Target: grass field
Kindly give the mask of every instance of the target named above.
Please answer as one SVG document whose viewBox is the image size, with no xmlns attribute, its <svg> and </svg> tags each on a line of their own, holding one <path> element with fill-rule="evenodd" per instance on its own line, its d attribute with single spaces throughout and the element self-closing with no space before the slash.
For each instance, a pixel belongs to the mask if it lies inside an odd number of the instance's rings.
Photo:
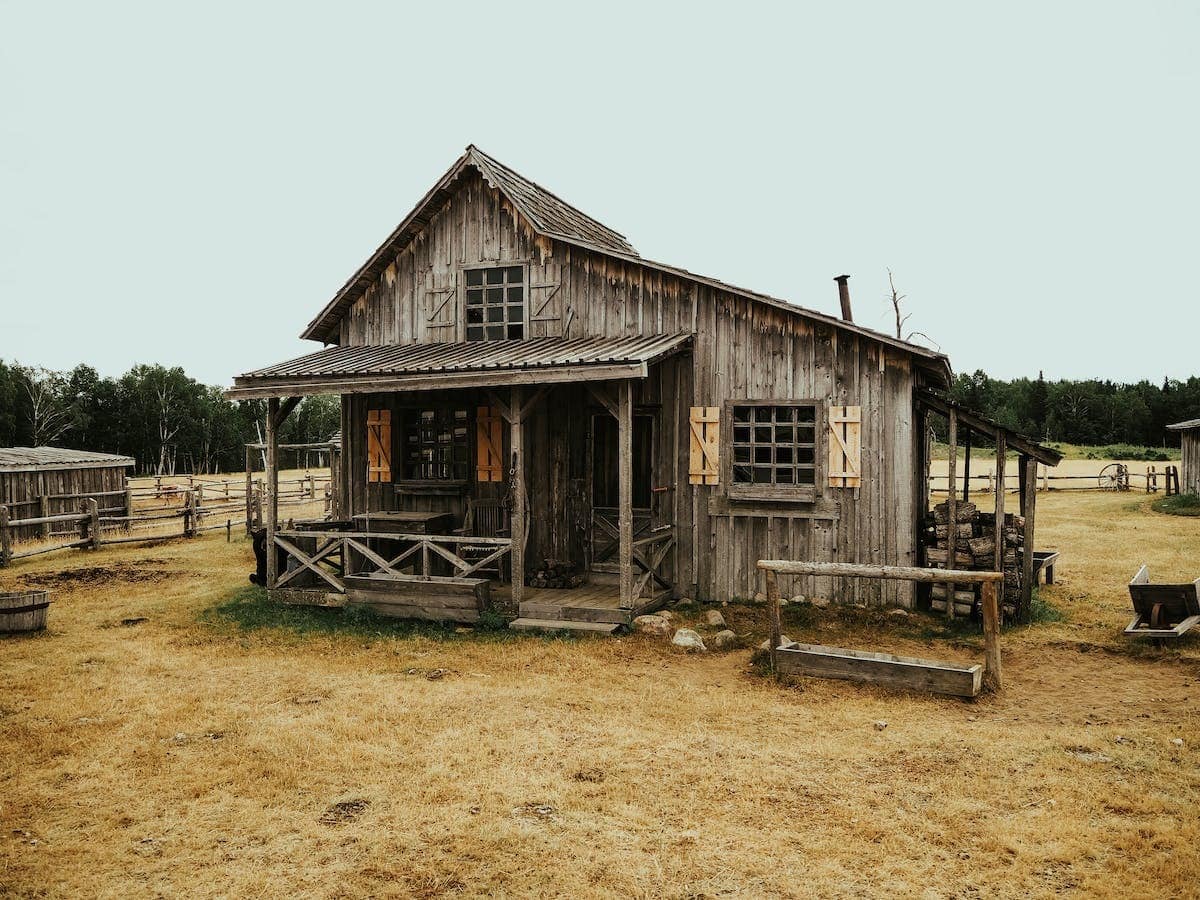
<svg viewBox="0 0 1200 900">
<path fill-rule="evenodd" d="M 217 537 L 38 558 L 0 571 L 0 591 L 41 584 L 56 591 L 47 633 L 0 641 L 5 690 L 0 709 L 0 893 L 18 896 L 722 896 L 1044 896 L 1061 893 L 1132 897 L 1195 896 L 1200 877 L 1200 640 L 1162 651 L 1127 643 L 1118 633 L 1130 616 L 1124 585 L 1143 561 L 1158 581 L 1200 576 L 1200 520 L 1156 514 L 1143 494 L 1051 494 L 1039 498 L 1039 545 L 1062 550 L 1058 584 L 1041 592 L 1062 620 L 1004 632 L 1006 690 L 973 703 L 813 679 L 781 686 L 754 673 L 750 649 L 689 657 L 652 638 L 558 639 L 337 621 L 333 614 L 281 613 L 245 590 L 250 544 Z M 921 616 L 789 606 L 785 630 L 795 639 L 955 659 L 978 657 L 979 635 Z M 761 607 L 729 606 L 725 616 L 751 647 L 766 633 Z"/>
</svg>

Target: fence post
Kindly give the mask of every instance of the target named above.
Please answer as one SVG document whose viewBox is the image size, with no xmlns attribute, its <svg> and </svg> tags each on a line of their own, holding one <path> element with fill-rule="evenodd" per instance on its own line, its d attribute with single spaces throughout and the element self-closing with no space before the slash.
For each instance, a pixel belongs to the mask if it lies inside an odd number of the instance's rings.
<svg viewBox="0 0 1200 900">
<path fill-rule="evenodd" d="M 985 657 L 984 682 L 991 691 L 999 691 L 1002 686 L 1000 643 L 999 639 L 1000 629 L 1000 619 L 997 592 L 997 582 L 988 580 L 982 583 L 981 600 Z"/>
<path fill-rule="evenodd" d="M 769 656 L 771 674 L 777 674 L 777 648 L 781 640 L 780 603 L 780 596 L 776 573 L 771 569 L 766 569 L 765 573 L 767 600 L 769 609 L 771 629 Z"/>
<path fill-rule="evenodd" d="M 308 494 L 310 499 L 315 499 L 315 479 L 311 472 L 307 474 L 308 484 Z"/>
<path fill-rule="evenodd" d="M 194 515 L 193 526 L 195 533 L 200 531 L 202 524 L 204 487 L 204 483 L 201 481 L 194 491 Z"/>
<path fill-rule="evenodd" d="M 190 489 L 185 494 L 183 510 L 183 536 L 188 537 L 192 537 L 194 533 L 193 512 L 194 495 Z"/>
<path fill-rule="evenodd" d="M 0 567 L 4 567 L 10 564 L 11 558 L 11 539 L 9 523 L 10 515 L 8 506 L 0 505 Z"/>
<path fill-rule="evenodd" d="M 90 549 L 95 550 L 99 550 L 101 545 L 101 540 L 99 516 L 99 506 L 98 501 L 94 498 L 88 498 L 85 502 L 86 511 L 89 518 L 89 525 Z"/>
<path fill-rule="evenodd" d="M 41 494 L 38 499 L 38 517 L 49 517 L 49 496 L 46 494 Z M 51 523 L 45 522 L 40 527 L 40 531 L 43 539 L 49 539 L 51 531 Z"/>
<path fill-rule="evenodd" d="M 227 518 L 226 527 L 227 539 L 227 543 L 231 542 L 231 538 L 232 520 Z"/>
</svg>

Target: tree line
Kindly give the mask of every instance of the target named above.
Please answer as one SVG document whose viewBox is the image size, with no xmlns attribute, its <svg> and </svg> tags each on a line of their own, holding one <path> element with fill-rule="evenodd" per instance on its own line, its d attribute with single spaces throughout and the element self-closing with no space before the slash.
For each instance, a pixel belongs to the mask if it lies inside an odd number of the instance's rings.
<svg viewBox="0 0 1200 900">
<path fill-rule="evenodd" d="M 265 438 L 266 401 L 229 401 L 220 387 L 205 385 L 188 376 L 181 368 L 139 364 L 117 378 L 99 376 L 95 369 L 82 363 L 67 373 L 0 361 L 0 446 L 57 446 L 125 455 L 135 458 L 139 474 L 208 473 L 238 471 L 244 467 L 244 445 Z M 282 443 L 312 443 L 327 441 L 340 428 L 340 404 L 337 397 L 306 397 L 286 421 L 279 436 Z"/>
<path fill-rule="evenodd" d="M 1018 432 L 1038 440 L 1097 446 L 1124 444 L 1145 447 L 1179 446 L 1179 434 L 1166 431 L 1167 424 L 1200 417 L 1200 377 L 1190 377 L 1186 381 L 1165 379 L 1160 386 L 1145 380 L 1132 384 L 1093 379 L 1047 381 L 1041 372 L 1036 379 L 1021 378 L 1008 381 L 993 379 L 979 369 L 971 374 L 958 374 L 951 388 L 952 398 Z"/>
</svg>

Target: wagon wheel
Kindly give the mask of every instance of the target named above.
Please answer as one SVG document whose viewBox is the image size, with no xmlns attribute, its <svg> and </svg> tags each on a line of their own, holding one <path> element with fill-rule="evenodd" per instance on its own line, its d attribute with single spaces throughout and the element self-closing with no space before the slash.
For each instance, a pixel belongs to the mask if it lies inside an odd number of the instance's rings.
<svg viewBox="0 0 1200 900">
<path fill-rule="evenodd" d="M 1097 477 L 1100 490 L 1114 491 L 1123 490 L 1126 484 L 1126 467 L 1118 463 L 1110 463 L 1103 467 Z"/>
</svg>

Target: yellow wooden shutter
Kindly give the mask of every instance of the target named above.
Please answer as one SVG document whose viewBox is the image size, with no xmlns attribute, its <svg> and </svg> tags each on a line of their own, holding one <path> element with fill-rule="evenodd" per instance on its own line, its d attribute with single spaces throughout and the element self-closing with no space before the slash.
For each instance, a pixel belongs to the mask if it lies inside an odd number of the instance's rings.
<svg viewBox="0 0 1200 900">
<path fill-rule="evenodd" d="M 861 407 L 855 406 L 849 407 L 830 407 L 828 411 L 829 439 L 829 463 L 828 482 L 831 487 L 857 488 L 861 486 Z"/>
<path fill-rule="evenodd" d="M 690 411 L 690 443 L 689 480 L 691 484 L 719 485 L 719 440 L 720 420 L 719 407 L 692 407 Z"/>
<path fill-rule="evenodd" d="M 477 407 L 476 414 L 477 452 L 476 479 L 480 482 L 503 482 L 503 429 L 502 418 L 498 411 L 487 406 Z"/>
<path fill-rule="evenodd" d="M 367 437 L 368 483 L 382 483 L 391 481 L 391 410 L 369 410 L 367 414 Z"/>
</svg>

